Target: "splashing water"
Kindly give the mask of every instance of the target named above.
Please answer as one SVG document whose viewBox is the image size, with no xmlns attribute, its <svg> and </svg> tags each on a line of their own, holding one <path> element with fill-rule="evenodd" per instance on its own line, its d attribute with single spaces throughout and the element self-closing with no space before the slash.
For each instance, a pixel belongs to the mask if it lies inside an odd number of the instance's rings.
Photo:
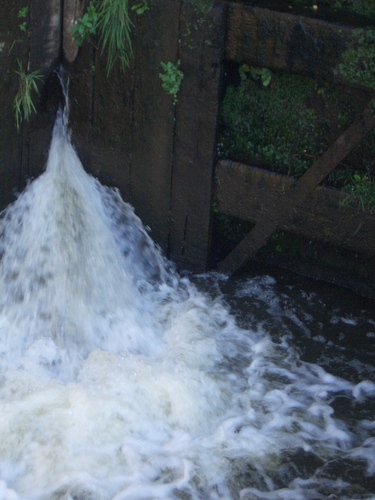
<svg viewBox="0 0 375 500">
<path fill-rule="evenodd" d="M 285 499 L 326 498 L 327 493 L 350 499 L 354 490 L 340 474 L 318 476 L 323 465 L 340 458 L 363 461 L 363 478 L 375 473 L 373 420 L 362 421 L 360 433 L 356 435 L 340 420 L 335 418 L 331 402 L 336 395 L 344 395 L 355 403 L 375 396 L 375 384 L 368 380 L 355 384 L 329 374 L 317 365 L 300 361 L 284 335 L 273 341 L 263 328 L 239 328 L 220 297 L 201 292 L 188 280 L 179 278 L 160 254 L 130 206 L 122 201 L 118 192 L 105 187 L 85 173 L 59 117 L 55 126 L 46 171 L 2 214 L 0 225 L 0 499 L 220 499 Z M 363 498 L 370 498 L 370 490 L 364 488 Z"/>
</svg>

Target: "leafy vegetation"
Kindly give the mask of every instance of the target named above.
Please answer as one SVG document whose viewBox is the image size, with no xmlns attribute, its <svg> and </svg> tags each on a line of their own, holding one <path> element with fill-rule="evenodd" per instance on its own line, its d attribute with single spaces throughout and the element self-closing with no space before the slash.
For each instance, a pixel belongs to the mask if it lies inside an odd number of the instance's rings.
<svg viewBox="0 0 375 500">
<path fill-rule="evenodd" d="M 33 100 L 32 94 L 38 94 L 38 81 L 42 81 L 42 76 L 36 71 L 28 74 L 23 68 L 22 63 L 18 60 L 18 69 L 16 72 L 18 76 L 18 90 L 14 102 L 15 116 L 17 128 L 19 130 L 21 122 L 29 120 L 32 113 L 37 111 L 36 110 Z"/>
<path fill-rule="evenodd" d="M 352 92 L 341 87 L 322 82 L 318 83 L 311 79 L 295 75 L 273 74 L 270 82 L 268 73 L 260 69 L 241 66 L 240 71 L 240 83 L 236 86 L 229 86 L 222 104 L 222 134 L 219 154 L 224 157 L 254 165 L 297 177 L 303 174 L 307 169 L 354 119 L 354 111 L 351 106 Z M 368 135 L 331 174 L 324 184 L 342 189 L 349 195 L 345 203 L 355 204 L 361 209 L 373 210 L 375 206 L 375 191 L 374 168 L 375 132 Z"/>
<path fill-rule="evenodd" d="M 333 7 L 337 9 L 345 9 L 352 12 L 356 14 L 363 15 L 375 19 L 375 4 L 367 0 L 334 0 Z"/>
<path fill-rule="evenodd" d="M 375 90 L 375 29 L 357 29 L 353 31 L 353 41 L 351 45 L 344 53 L 342 57 L 342 61 L 335 70 L 335 73 L 341 75 L 349 82 L 355 85 L 360 85 Z"/>
<path fill-rule="evenodd" d="M 128 65 L 133 52 L 132 48 L 132 44 L 130 36 L 132 24 L 129 15 L 128 4 L 128 0 L 102 0 L 98 5 L 98 28 L 100 35 L 102 48 L 102 52 L 107 49 L 107 76 L 117 61 L 119 61 L 123 71 Z"/>
<path fill-rule="evenodd" d="M 129 15 L 129 9 L 128 0 L 93 0 L 89 5 L 86 12 L 77 22 L 73 29 L 73 37 L 77 45 L 81 46 L 85 41 L 90 40 L 92 36 L 98 34 L 101 47 L 101 53 L 106 52 L 107 56 L 107 76 L 118 61 L 123 70 L 128 66 L 133 52 L 130 34 L 132 25 Z M 139 14 L 146 11 L 149 3 L 145 0 L 136 5 L 136 10 Z"/>
<path fill-rule="evenodd" d="M 176 66 L 171 62 L 166 62 L 168 63 L 161 62 L 161 65 L 165 73 L 159 73 L 159 76 L 162 81 L 162 86 L 165 91 L 170 94 L 174 95 L 174 104 L 178 103 L 177 102 L 177 95 L 179 91 L 184 75 L 182 71 L 178 69 L 180 65 L 180 61 L 178 61 Z"/>
<path fill-rule="evenodd" d="M 141 0 L 140 2 L 135 5 L 134 4 L 131 8 L 131 10 L 136 12 L 138 15 L 142 15 L 149 10 L 150 10 L 150 8 L 147 0 Z"/>
<path fill-rule="evenodd" d="M 345 185 L 343 189 L 344 192 L 348 193 L 349 196 L 344 200 L 344 205 L 356 204 L 361 211 L 368 210 L 375 211 L 375 179 L 369 174 L 364 175 L 359 173 L 355 173 L 351 175 L 351 182 Z"/>
<path fill-rule="evenodd" d="M 78 19 L 72 31 L 73 38 L 77 46 L 81 47 L 83 43 L 87 41 L 96 34 L 97 28 L 98 18 L 98 14 L 94 3 L 91 1 L 87 8 L 86 13 L 82 17 Z"/>
<path fill-rule="evenodd" d="M 300 176 L 324 150 L 327 145 L 327 124 L 308 103 L 311 94 L 317 91 L 317 84 L 311 79 L 294 75 L 274 75 L 270 85 L 268 75 L 265 81 L 269 86 L 264 85 L 261 80 L 249 78 L 243 79 L 238 87 L 230 86 L 227 90 L 222 106 L 222 118 L 223 130 L 221 154 L 226 157 L 270 167 L 275 170 L 285 174 Z"/>
<path fill-rule="evenodd" d="M 19 19 L 23 19 L 27 18 L 28 12 L 29 10 L 27 6 L 21 8 L 18 13 L 18 17 Z M 25 32 L 27 31 L 27 21 L 25 20 L 19 24 L 19 27 L 20 31 Z"/>
<path fill-rule="evenodd" d="M 246 63 L 239 67 L 239 73 L 241 80 L 247 80 L 247 74 L 249 73 L 254 81 L 260 82 L 263 86 L 267 87 L 271 83 L 272 75 L 272 71 L 267 68 L 261 68 L 249 67 Z"/>
</svg>

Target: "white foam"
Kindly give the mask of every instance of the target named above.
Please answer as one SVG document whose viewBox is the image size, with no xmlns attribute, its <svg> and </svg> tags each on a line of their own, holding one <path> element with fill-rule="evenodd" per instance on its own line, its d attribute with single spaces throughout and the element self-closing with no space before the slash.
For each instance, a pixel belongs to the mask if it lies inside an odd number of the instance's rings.
<svg viewBox="0 0 375 500">
<path fill-rule="evenodd" d="M 0 415 L 0 499 L 46 499 L 72 498 L 119 499 L 174 498 L 309 498 L 309 488 L 314 499 L 319 486 L 293 482 L 294 475 L 280 489 L 278 475 L 285 454 L 306 452 L 323 461 L 353 448 L 353 434 L 335 417 L 331 402 L 336 394 L 354 395 L 358 402 L 373 395 L 372 383 L 352 384 L 331 375 L 316 365 L 301 362 L 289 343 L 287 332 L 275 342 L 261 327 L 254 331 L 239 328 L 220 299 L 201 294 L 188 280 L 179 278 L 158 252 L 129 205 L 124 204 L 117 193 L 104 187 L 85 173 L 66 135 L 56 126 L 46 172 L 32 184 L 5 213 L 1 223 L 0 302 Z M 266 292 L 267 287 L 278 309 L 274 278 L 268 277 L 256 285 Z M 363 422 L 362 434 L 372 432 L 371 424 Z M 356 441 L 353 456 L 365 453 Z"/>
</svg>

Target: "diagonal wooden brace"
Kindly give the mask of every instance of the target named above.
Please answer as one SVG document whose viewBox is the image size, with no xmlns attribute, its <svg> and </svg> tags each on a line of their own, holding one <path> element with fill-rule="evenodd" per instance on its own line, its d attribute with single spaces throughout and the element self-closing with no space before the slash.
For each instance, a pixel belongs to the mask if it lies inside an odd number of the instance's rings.
<svg viewBox="0 0 375 500">
<path fill-rule="evenodd" d="M 218 264 L 217 271 L 230 275 L 239 270 L 266 244 L 269 238 L 281 223 L 295 210 L 300 206 L 311 191 L 322 182 L 325 178 L 350 152 L 375 126 L 375 118 L 373 110 L 366 108 L 362 114 L 354 121 L 324 153 L 286 193 L 279 199 L 271 213 L 259 218 L 257 223 L 248 234 L 229 255 Z"/>
</svg>

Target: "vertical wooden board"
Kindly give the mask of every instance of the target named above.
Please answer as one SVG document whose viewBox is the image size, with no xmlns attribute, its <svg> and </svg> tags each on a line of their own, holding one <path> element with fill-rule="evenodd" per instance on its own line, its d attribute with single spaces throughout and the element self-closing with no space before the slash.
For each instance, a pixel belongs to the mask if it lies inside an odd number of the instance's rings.
<svg viewBox="0 0 375 500">
<path fill-rule="evenodd" d="M 28 21 L 27 32 L 30 42 L 30 71 L 37 70 L 43 74 L 46 78 L 57 65 L 60 57 L 61 35 L 61 2 L 64 0 L 30 0 L 28 17 L 24 19 Z"/>
<path fill-rule="evenodd" d="M 92 120 L 93 98 L 94 72 L 92 67 L 95 60 L 95 50 L 91 45 L 86 44 L 79 49 L 77 57 L 73 64 L 67 66 L 70 78 L 69 91 L 69 101 L 70 111 L 69 122 L 72 132 L 72 141 L 85 168 L 92 171 L 91 163 L 92 159 Z"/>
<path fill-rule="evenodd" d="M 27 67 L 29 48 L 28 35 L 19 29 L 20 21 L 18 17 L 19 10 L 23 7 L 29 7 L 29 2 L 16 1 L 12 2 L 1 0 L 0 5 L 0 41 L 1 45 L 0 56 L 0 65 L 2 72 L 0 83 L 0 106 L 1 110 L 0 131 L 0 210 L 4 209 L 15 198 L 14 192 L 23 188 L 27 171 L 27 151 L 26 146 L 28 125 L 22 124 L 19 133 L 16 127 L 14 108 L 14 102 L 19 86 L 19 78 L 16 72 L 19 68 L 18 61 L 22 62 L 23 68 Z"/>
<path fill-rule="evenodd" d="M 131 202 L 144 223 L 152 229 L 151 236 L 163 249 L 167 249 L 169 226 L 169 208 L 170 182 L 173 146 L 174 114 L 173 97 L 163 90 L 159 74 L 162 70 L 160 63 L 170 61 L 176 64 L 178 49 L 179 3 L 174 0 L 149 0 L 150 10 L 137 17 L 134 33 L 134 54 L 135 68 L 134 89 L 132 161 L 131 176 Z"/>
<path fill-rule="evenodd" d="M 130 194 L 130 181 L 132 134 L 132 107 L 133 103 L 134 59 L 130 60 L 130 67 L 123 70 L 117 62 L 108 76 L 107 74 L 105 53 L 101 56 L 97 53 L 93 78 L 93 98 L 91 122 L 92 128 L 92 168 L 94 173 L 105 184 L 118 187 L 124 199 L 129 200 Z"/>
<path fill-rule="evenodd" d="M 79 49 L 73 38 L 73 29 L 79 19 L 83 16 L 87 2 L 86 0 L 63 0 L 62 11 L 62 56 L 69 62 L 73 62 L 77 55 Z"/>
<path fill-rule="evenodd" d="M 178 263 L 179 267 L 198 272 L 206 269 L 210 242 L 212 187 L 215 158 L 216 133 L 225 35 L 225 7 L 221 5 L 216 6 L 207 14 L 198 13 L 188 4 L 183 4 L 181 18 L 181 43 L 179 56 L 184 77 L 179 94 L 176 109 L 176 127 L 172 179 L 170 251 L 170 257 Z"/>
<path fill-rule="evenodd" d="M 32 116 L 28 125 L 26 145 L 27 155 L 23 155 L 23 165 L 27 176 L 35 177 L 44 171 L 51 139 L 52 123 L 51 119 L 53 114 L 51 107 L 46 103 L 54 97 L 47 93 L 52 91 L 53 86 L 45 87 L 45 81 L 51 81 L 51 75 L 59 64 L 61 39 L 61 0 L 50 0 L 46 2 L 42 0 L 31 0 L 29 6 L 29 13 L 27 31 L 27 35 L 30 44 L 29 61 L 29 72 L 36 71 L 43 76 L 44 81 L 38 84 L 40 91 L 39 96 L 35 97 L 35 103 L 38 113 Z"/>
</svg>

